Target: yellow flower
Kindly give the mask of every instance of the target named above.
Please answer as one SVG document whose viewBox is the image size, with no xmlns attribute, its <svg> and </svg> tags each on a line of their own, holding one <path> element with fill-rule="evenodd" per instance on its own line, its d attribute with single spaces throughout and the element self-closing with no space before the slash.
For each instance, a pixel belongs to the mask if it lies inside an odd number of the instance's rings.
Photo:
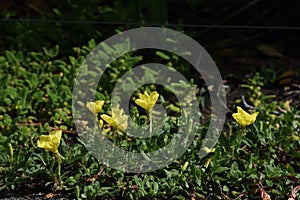
<svg viewBox="0 0 300 200">
<path fill-rule="evenodd" d="M 292 134 L 290 137 L 292 140 L 293 141 L 298 141 L 299 140 L 299 136 L 298 136 L 293 133 Z"/>
<path fill-rule="evenodd" d="M 150 93 L 150 96 L 145 90 L 144 94 L 139 93 L 139 99 L 135 100 L 135 103 L 143 108 L 147 111 L 149 112 L 153 107 L 158 99 L 159 95 L 156 91 Z"/>
<path fill-rule="evenodd" d="M 215 148 L 209 149 L 211 148 L 205 147 L 203 147 L 202 150 L 206 153 L 208 153 L 215 152 Z"/>
<path fill-rule="evenodd" d="M 252 114 L 250 114 L 245 111 L 240 107 L 238 106 L 237 108 L 238 112 L 233 114 L 232 115 L 235 120 L 243 127 L 241 128 L 245 128 L 245 127 L 254 123 L 258 114 L 260 113 L 256 112 Z"/>
<path fill-rule="evenodd" d="M 290 101 L 285 101 L 283 107 L 286 111 L 290 111 Z"/>
<path fill-rule="evenodd" d="M 89 110 L 94 113 L 97 114 L 99 113 L 101 109 L 104 104 L 104 101 L 102 100 L 98 100 L 94 102 L 87 102 L 87 103 L 86 105 Z"/>
<path fill-rule="evenodd" d="M 112 115 L 111 117 L 105 114 L 103 114 L 102 113 L 101 118 L 108 123 L 114 128 L 118 129 L 122 131 L 125 131 L 128 125 L 128 116 L 124 114 L 123 113 L 123 109 L 118 108 L 120 107 L 114 107 L 116 108 L 112 108 Z"/>
<path fill-rule="evenodd" d="M 51 132 L 50 131 L 49 135 L 41 135 L 38 141 L 37 140 L 37 145 L 39 148 L 43 148 L 56 154 L 58 154 L 58 148 L 59 146 L 62 133 L 62 130 L 56 130 Z"/>
</svg>

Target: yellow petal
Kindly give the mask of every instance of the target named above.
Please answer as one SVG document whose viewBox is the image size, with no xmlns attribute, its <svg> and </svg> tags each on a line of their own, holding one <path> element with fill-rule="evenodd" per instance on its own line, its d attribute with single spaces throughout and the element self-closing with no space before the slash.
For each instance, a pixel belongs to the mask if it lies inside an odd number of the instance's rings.
<svg viewBox="0 0 300 200">
<path fill-rule="evenodd" d="M 97 114 L 100 112 L 104 104 L 104 101 L 100 100 L 96 100 L 98 101 L 95 101 L 95 109 Z"/>
<path fill-rule="evenodd" d="M 56 150 L 57 149 L 58 149 L 59 146 L 62 133 L 62 130 L 56 130 L 54 131 L 49 133 L 49 135 L 51 138 L 51 140 Z"/>
<path fill-rule="evenodd" d="M 104 104 L 104 101 L 102 100 L 98 100 L 94 102 L 87 102 L 87 103 L 86 105 L 89 110 L 94 113 L 97 114 L 100 112 Z"/>
<path fill-rule="evenodd" d="M 154 105 L 158 99 L 159 95 L 156 91 L 152 92 L 151 91 L 150 98 L 150 102 Z"/>
<path fill-rule="evenodd" d="M 95 103 L 93 102 L 87 102 L 86 106 L 91 112 L 96 114 L 95 105 Z"/>
<path fill-rule="evenodd" d="M 101 127 L 102 129 L 104 124 L 103 120 L 100 119 L 99 122 L 100 129 Z"/>
<path fill-rule="evenodd" d="M 285 100 L 283 107 L 286 111 L 290 111 L 290 102 L 288 99 L 286 102 Z"/>
<path fill-rule="evenodd" d="M 135 99 L 135 103 L 144 109 L 148 111 L 150 110 L 150 108 L 149 104 L 145 101 L 141 99 L 137 99 L 136 101 Z"/>
<path fill-rule="evenodd" d="M 118 107 L 114 108 L 112 108 L 112 115 L 111 117 L 105 114 L 102 114 L 101 117 L 104 120 L 108 123 L 115 128 L 120 130 L 125 131 L 128 125 L 128 116 L 124 114 L 123 113 L 123 109 L 121 109 Z"/>
<path fill-rule="evenodd" d="M 211 149 L 207 147 L 203 147 L 202 150 L 206 153 L 215 152 L 215 148 Z"/>
<path fill-rule="evenodd" d="M 49 136 L 45 135 L 41 135 L 38 141 L 37 140 L 37 145 L 39 148 L 43 148 L 47 149 L 51 148 L 49 145 L 50 140 Z"/>
<path fill-rule="evenodd" d="M 102 119 L 112 126 L 115 127 L 116 125 L 113 119 L 111 119 L 113 118 L 105 114 L 102 114 L 101 117 Z"/>
<path fill-rule="evenodd" d="M 113 108 L 112 111 L 112 116 L 117 126 L 117 128 L 123 131 L 125 131 L 128 125 L 128 116 L 124 114 L 123 113 L 123 109 L 115 108 Z"/>
<path fill-rule="evenodd" d="M 144 94 L 140 93 L 139 96 L 139 98 L 145 101 L 149 98 L 149 95 L 147 91 L 144 91 Z"/>
</svg>

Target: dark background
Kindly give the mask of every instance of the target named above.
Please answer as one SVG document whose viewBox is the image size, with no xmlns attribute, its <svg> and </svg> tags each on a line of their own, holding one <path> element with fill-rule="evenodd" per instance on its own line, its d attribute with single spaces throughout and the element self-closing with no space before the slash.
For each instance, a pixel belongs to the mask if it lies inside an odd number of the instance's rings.
<svg viewBox="0 0 300 200">
<path fill-rule="evenodd" d="M 242 73 L 271 65 L 278 68 L 297 69 L 299 65 L 300 21 L 300 2 L 296 0 L 287 1 L 275 0 L 254 0 L 250 1 L 232 0 L 221 1 L 217 0 L 157 0 L 149 1 L 143 0 L 139 1 L 131 0 L 122 1 L 94 0 L 88 1 L 80 0 L 74 1 L 68 0 L 64 1 L 52 0 L 0 0 L 0 50 L 33 51 L 40 51 L 42 47 L 50 48 L 57 44 L 60 46 L 60 53 L 62 57 L 73 53 L 73 47 L 85 45 L 92 37 L 98 42 L 120 31 L 143 26 L 156 26 L 170 28 L 181 31 L 195 39 L 208 51 L 216 62 L 221 72 L 226 74 L 235 73 Z"/>
</svg>

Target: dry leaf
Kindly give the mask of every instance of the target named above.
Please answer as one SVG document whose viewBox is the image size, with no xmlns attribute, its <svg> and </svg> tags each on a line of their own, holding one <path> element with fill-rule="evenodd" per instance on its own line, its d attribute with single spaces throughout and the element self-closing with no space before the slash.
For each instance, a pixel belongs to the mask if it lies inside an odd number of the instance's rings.
<svg viewBox="0 0 300 200">
<path fill-rule="evenodd" d="M 260 51 L 264 54 L 268 56 L 280 58 L 281 58 L 284 56 L 273 46 L 265 44 L 260 44 L 262 45 L 258 45 L 257 48 Z"/>
</svg>

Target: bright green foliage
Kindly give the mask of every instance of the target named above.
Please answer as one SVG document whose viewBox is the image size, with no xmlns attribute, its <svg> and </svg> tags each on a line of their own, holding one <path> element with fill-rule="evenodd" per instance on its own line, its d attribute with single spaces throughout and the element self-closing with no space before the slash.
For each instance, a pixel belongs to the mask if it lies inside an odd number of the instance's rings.
<svg viewBox="0 0 300 200">
<path fill-rule="evenodd" d="M 227 196 L 231 198 L 244 194 L 243 199 L 251 199 L 260 196 L 259 184 L 263 185 L 265 190 L 272 198 L 284 199 L 294 186 L 299 184 L 300 175 L 300 139 L 300 132 L 299 111 L 287 103 L 271 101 L 262 93 L 251 97 L 259 99 L 259 106 L 253 106 L 254 102 L 248 102 L 259 114 L 255 122 L 242 130 L 233 119 L 226 126 L 217 144 L 213 150 L 207 150 L 208 155 L 204 159 L 199 159 L 198 155 L 203 137 L 206 133 L 209 124 L 198 125 L 195 139 L 185 154 L 172 164 L 160 170 L 151 173 L 129 174 L 117 171 L 98 162 L 84 147 L 75 130 L 71 112 L 72 89 L 77 71 L 84 58 L 97 44 L 91 39 L 87 46 L 73 48 L 75 53 L 67 57 L 59 57 L 59 46 L 49 49 L 44 48 L 39 52 L 21 52 L 5 51 L 0 58 L 0 191 L 12 191 L 25 185 L 31 184 L 37 187 L 44 186 L 50 188 L 57 185 L 57 180 L 53 179 L 53 170 L 57 171 L 58 165 L 53 163 L 52 153 L 36 147 L 39 136 L 47 134 L 54 129 L 62 129 L 62 139 L 57 151 L 65 158 L 61 163 L 61 179 L 62 187 L 55 188 L 57 192 L 65 190 L 74 193 L 74 197 L 85 199 L 96 199 L 97 197 L 127 199 L 165 199 L 174 198 L 179 199 L 202 198 L 223 199 Z M 160 132 L 150 139 L 137 139 L 126 135 L 116 134 L 112 131 L 107 134 L 115 143 L 125 149 L 141 152 L 153 151 L 168 144 L 179 126 L 187 122 L 178 121 L 177 117 L 181 107 L 175 102 L 171 102 L 163 96 L 171 91 L 159 88 L 154 85 L 148 85 L 137 89 L 136 94 L 146 91 L 158 91 L 162 103 L 171 113 Z M 106 71 L 96 93 L 96 100 L 108 101 L 114 85 L 122 74 L 142 60 L 142 57 L 135 54 L 126 54 L 114 62 Z M 185 73 L 186 63 L 180 61 L 177 56 L 157 53 L 158 56 L 168 60 L 168 66 L 176 66 Z M 149 120 L 147 113 L 139 112 L 137 107 L 132 107 L 130 115 L 138 125 L 146 125 Z M 247 83 L 250 92 L 254 88 L 263 87 L 258 74 Z M 98 114 L 109 114 L 109 105 L 105 103 Z M 124 44 L 120 44 L 117 48 L 128 48 L 129 42 L 125 40 Z M 155 76 L 155 71 L 148 70 L 147 77 Z M 180 90 L 181 86 L 179 82 L 175 89 Z M 155 122 L 155 111 L 152 118 Z M 111 49 L 112 53 L 117 49 Z"/>
</svg>

